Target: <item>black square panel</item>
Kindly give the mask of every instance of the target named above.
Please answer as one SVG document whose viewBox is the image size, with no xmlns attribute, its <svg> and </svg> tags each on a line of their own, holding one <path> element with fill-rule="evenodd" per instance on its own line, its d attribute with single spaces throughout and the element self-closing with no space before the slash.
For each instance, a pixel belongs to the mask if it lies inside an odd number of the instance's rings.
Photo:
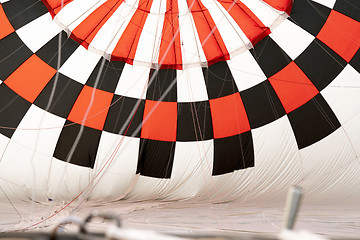
<svg viewBox="0 0 360 240">
<path fill-rule="evenodd" d="M 308 47 L 305 51 L 300 54 L 294 61 L 307 76 L 317 88 L 320 92 L 323 89 L 334 80 L 336 76 L 340 73 L 347 64 L 345 60 L 343 59 L 336 53 L 324 44 L 319 40 L 315 39 Z"/>
<path fill-rule="evenodd" d="M 140 142 L 139 160 L 138 161 L 137 172 L 144 176 L 160 178 L 170 178 L 172 170 L 174 158 L 175 148 L 176 142 L 170 142 L 160 141 L 145 139 L 141 139 Z"/>
<path fill-rule="evenodd" d="M 335 10 L 339 12 L 356 20 L 356 21 L 360 21 L 360 1 L 358 0 L 337 0 L 333 8 Z"/>
<path fill-rule="evenodd" d="M 140 128 L 142 124 L 145 102 L 145 100 L 141 100 L 123 96 L 114 95 L 111 105 L 108 112 L 104 127 L 104 130 L 112 133 L 119 134 L 127 136 L 140 137 Z M 137 128 L 139 130 L 136 132 Z"/>
<path fill-rule="evenodd" d="M 278 97 L 273 88 L 268 80 L 263 82 L 250 88 L 240 92 L 249 121 L 251 129 L 257 128 L 269 123 L 285 115 L 285 111 Z"/>
<path fill-rule="evenodd" d="M 295 110 L 288 114 L 289 119 L 296 138 L 299 149 L 301 149 L 311 145 L 316 142 L 324 138 L 333 132 L 340 127 L 340 123 L 330 107 L 320 93 L 314 97 L 314 98 Z"/>
<path fill-rule="evenodd" d="M 254 166 L 254 153 L 252 135 L 250 131 L 244 133 L 226 138 L 214 139 L 214 154 L 213 175 L 219 175 L 233 172 L 236 170 L 248 168 Z"/>
<path fill-rule="evenodd" d="M 263 39 L 252 49 L 250 51 L 262 70 L 268 78 L 272 76 L 279 71 L 289 64 L 292 60 L 276 43 L 272 38 L 268 36 Z"/>
<path fill-rule="evenodd" d="M 60 160 L 69 162 L 76 165 L 80 166 L 93 168 L 94 166 L 101 134 L 101 131 L 87 127 L 74 123 L 70 121 L 66 121 L 58 140 L 54 153 L 54 157 Z M 74 150 L 72 155 L 70 154 L 72 149 Z"/>
<path fill-rule="evenodd" d="M 11 34 L 0 40 L 0 79 L 4 81 L 8 77 L 23 63 L 34 54 L 22 41 L 15 32 L 11 33 Z"/>
<path fill-rule="evenodd" d="M 47 110 L 52 113 L 63 118 L 67 118 L 73 106 L 83 87 L 83 85 L 75 81 L 60 73 L 59 74 L 55 88 L 54 87 L 55 83 L 56 75 L 54 76 L 42 91 L 37 98 L 34 103 L 36 105 L 43 109 Z M 53 98 L 50 102 L 50 97 L 53 90 L 55 90 L 53 93 Z"/>
<path fill-rule="evenodd" d="M 94 88 L 109 92 L 114 93 L 115 91 L 125 64 L 124 62 L 116 61 L 109 61 L 102 58 L 101 58 L 96 66 L 93 71 L 86 83 L 86 85 Z M 104 60 L 104 64 L 103 69 L 101 69 L 101 65 Z M 98 77 L 100 71 L 101 71 L 101 75 L 99 77 L 98 81 L 96 81 Z"/>
<path fill-rule="evenodd" d="M 291 11 L 289 19 L 299 26 L 307 31 L 314 36 L 317 36 L 324 24 L 331 11 L 331 9 L 325 6 L 313 1 L 309 0 L 295 0 Z"/>
<path fill-rule="evenodd" d="M 31 103 L 27 101 L 18 95 L 9 88 L 6 84 L 2 83 L 0 86 L 0 124 L 1 128 L 0 129 L 0 133 L 10 138 L 11 138 L 19 124 L 28 110 L 31 106 Z"/>
<path fill-rule="evenodd" d="M 203 68 L 203 73 L 207 89 L 209 99 L 214 99 L 230 95 L 234 93 L 238 92 L 238 90 L 232 74 L 226 61 L 220 61 L 214 64 L 213 64 L 206 68 Z"/>
<path fill-rule="evenodd" d="M 199 141 L 211 139 L 213 138 L 213 129 L 211 115 L 210 106 L 208 101 L 201 101 L 203 102 L 185 103 L 178 103 L 177 132 L 177 141 Z"/>
<path fill-rule="evenodd" d="M 57 69 L 58 61 L 58 47 L 59 37 L 60 33 L 54 37 L 41 48 L 36 52 L 36 55 L 52 67 L 52 68 Z M 65 32 L 61 32 L 61 49 L 60 68 L 65 62 L 79 46 L 79 44 L 70 38 L 68 38 L 66 33 Z"/>
<path fill-rule="evenodd" d="M 157 69 L 152 69 L 150 70 L 148 87 L 146 95 L 146 99 L 156 101 L 160 101 L 158 100 L 163 99 L 162 101 L 169 102 L 177 102 L 177 89 L 176 78 L 177 76 L 176 69 L 163 69 L 155 70 Z"/>
<path fill-rule="evenodd" d="M 14 28 L 16 30 L 29 23 L 39 17 L 48 12 L 48 11 L 44 4 L 39 0 L 13 0 L 2 3 L 4 11 L 6 14 L 11 24 Z"/>
</svg>

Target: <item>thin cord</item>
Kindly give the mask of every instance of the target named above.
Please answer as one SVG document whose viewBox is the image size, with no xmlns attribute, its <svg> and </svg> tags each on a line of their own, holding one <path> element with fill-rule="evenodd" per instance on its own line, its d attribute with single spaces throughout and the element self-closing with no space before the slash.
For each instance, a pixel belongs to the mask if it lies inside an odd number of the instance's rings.
<svg viewBox="0 0 360 240">
<path fill-rule="evenodd" d="M 20 214 L 16 208 L 13 204 L 12 202 L 7 195 L 1 186 L 0 187 L 3 193 L 13 208 L 22 220 L 23 218 Z"/>
</svg>

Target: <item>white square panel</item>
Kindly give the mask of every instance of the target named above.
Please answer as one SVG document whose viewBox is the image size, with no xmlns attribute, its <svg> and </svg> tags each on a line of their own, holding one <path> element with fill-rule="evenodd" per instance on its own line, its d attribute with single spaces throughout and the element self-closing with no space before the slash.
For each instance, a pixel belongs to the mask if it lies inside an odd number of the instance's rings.
<svg viewBox="0 0 360 240">
<path fill-rule="evenodd" d="M 66 119 L 57 116 L 53 114 L 47 112 L 34 105 L 32 105 L 27 112 L 21 121 L 14 133 L 11 140 L 25 147 L 37 152 L 47 155 L 52 156 L 56 146 L 59 136 L 61 132 Z"/>
<path fill-rule="evenodd" d="M 140 138 L 134 138 L 106 132 L 103 131 L 101 136 L 94 168 L 93 170 L 94 182 L 97 185 L 92 194 L 92 198 L 105 199 L 115 199 L 124 197 L 128 189 L 136 177 L 136 173 L 138 161 Z"/>
<path fill-rule="evenodd" d="M 262 82 L 267 79 L 260 67 L 249 51 L 246 51 L 231 58 L 231 60 L 227 61 L 228 65 L 233 76 L 237 87 L 239 92 L 243 91 L 256 85 Z"/>
<path fill-rule="evenodd" d="M 348 64 L 338 76 L 324 89 L 323 89 L 321 93 L 335 114 L 342 125 L 348 121 L 360 111 L 360 74 L 352 66 Z"/>
<path fill-rule="evenodd" d="M 214 148 L 214 140 L 205 140 L 207 141 L 185 142 L 177 142 L 175 150 L 174 159 L 171 177 L 171 182 L 172 186 L 176 186 L 170 196 L 175 199 L 181 199 L 194 198 L 194 197 L 206 195 L 209 185 L 211 185 L 211 181 L 213 168 Z"/>
<path fill-rule="evenodd" d="M 134 98 L 139 99 L 145 99 L 146 97 L 147 87 L 149 79 L 150 70 L 148 67 L 140 66 L 125 64 L 122 72 L 116 89 L 115 94 Z"/>
<path fill-rule="evenodd" d="M 34 53 L 38 50 L 43 46 L 61 31 L 61 29 L 53 20 L 49 12 L 43 15 L 17 30 L 16 32 L 20 38 L 26 45 Z"/>
<path fill-rule="evenodd" d="M 201 67 L 195 67 L 182 70 L 177 70 L 177 102 L 191 102 L 204 101 L 208 100 L 207 90 L 206 87 L 203 72 Z"/>
<path fill-rule="evenodd" d="M 76 200 L 81 200 L 88 197 L 88 191 L 92 189 L 93 185 L 91 185 L 92 173 L 91 175 L 92 170 L 87 167 L 83 167 L 73 164 L 68 163 L 55 158 L 51 158 L 51 164 L 48 175 L 47 187 L 48 189 L 48 197 L 55 201 L 68 201 L 72 200 L 78 196 L 80 197 Z M 78 195 L 83 192 L 80 196 Z"/>
<path fill-rule="evenodd" d="M 286 20 L 276 28 L 273 31 L 270 35 L 273 40 L 288 54 L 291 59 L 296 59 L 308 46 L 308 45 L 316 38 L 289 20 Z"/>
<path fill-rule="evenodd" d="M 94 172 L 99 172 L 103 167 L 107 167 L 107 172 L 122 175 L 135 175 L 136 173 L 138 159 L 140 140 L 140 138 L 136 138 L 132 137 L 124 136 L 103 131 L 101 135 L 94 168 Z"/>
<path fill-rule="evenodd" d="M 74 52 L 66 61 L 59 70 L 59 72 L 76 81 L 82 84 L 85 84 L 91 74 L 101 58 L 101 56 L 95 53 L 89 51 L 80 45 Z"/>
</svg>

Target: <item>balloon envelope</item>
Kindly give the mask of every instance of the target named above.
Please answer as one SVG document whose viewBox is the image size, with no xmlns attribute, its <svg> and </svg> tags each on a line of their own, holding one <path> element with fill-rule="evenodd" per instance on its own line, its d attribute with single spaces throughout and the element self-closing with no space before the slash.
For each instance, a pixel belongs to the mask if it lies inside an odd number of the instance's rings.
<svg viewBox="0 0 360 240">
<path fill-rule="evenodd" d="M 54 200 L 70 200 L 82 194 L 92 199 L 109 200 L 125 198 L 136 199 L 209 199 L 223 201 L 238 198 L 257 200 L 282 198 L 288 187 L 294 184 L 302 186 L 313 199 L 324 199 L 358 197 L 360 140 L 360 52 L 360 21 L 358 11 L 345 1 L 268 0 L 264 1 L 111 1 L 79 0 L 67 1 L 9 0 L 0 4 L 0 183 L 4 192 L 13 199 Z"/>
</svg>

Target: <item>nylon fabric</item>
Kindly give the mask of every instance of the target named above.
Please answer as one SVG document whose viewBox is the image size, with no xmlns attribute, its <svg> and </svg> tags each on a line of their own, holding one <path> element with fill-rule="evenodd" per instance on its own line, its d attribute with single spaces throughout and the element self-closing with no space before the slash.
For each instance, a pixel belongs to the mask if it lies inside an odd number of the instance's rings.
<svg viewBox="0 0 360 240">
<path fill-rule="evenodd" d="M 115 2 L 74 0 L 69 2 L 60 10 L 58 1 L 49 1 L 48 7 L 39 1 L 24 9 L 19 0 L 2 1 L 3 15 L 13 27 L 13 32 L 6 33 L 0 40 L 0 183 L 4 193 L 0 198 L 22 201 L 57 202 L 78 200 L 79 204 L 87 200 L 104 202 L 122 199 L 134 201 L 153 200 L 189 200 L 221 203 L 236 199 L 257 205 L 283 200 L 288 187 L 295 184 L 303 187 L 311 201 L 323 202 L 352 200 L 357 201 L 359 197 L 359 118 L 358 69 L 359 49 L 357 31 L 358 21 L 352 10 L 339 0 L 335 2 L 295 0 L 290 11 L 290 1 L 265 1 L 244 1 L 234 4 L 226 2 L 174 1 L 137 1 Z M 76 33 L 86 25 L 83 37 L 90 36 L 87 49 L 66 34 Z M 230 34 L 222 34 L 231 25 L 231 31 L 238 31 L 239 39 L 248 34 L 242 45 L 228 44 Z M 243 28 L 237 21 L 246 21 L 245 12 L 252 17 L 250 26 L 257 25 L 268 34 L 255 36 L 258 30 Z M 124 49 L 124 61 L 113 61 L 119 48 Z M 49 6 L 59 10 L 56 14 L 43 13 Z M 17 5 L 22 14 L 12 14 Z M 106 5 L 115 8 L 103 12 Z M 344 28 L 340 30 L 336 27 L 343 24 Z M 92 29 L 96 22 L 100 27 Z"/>
</svg>

